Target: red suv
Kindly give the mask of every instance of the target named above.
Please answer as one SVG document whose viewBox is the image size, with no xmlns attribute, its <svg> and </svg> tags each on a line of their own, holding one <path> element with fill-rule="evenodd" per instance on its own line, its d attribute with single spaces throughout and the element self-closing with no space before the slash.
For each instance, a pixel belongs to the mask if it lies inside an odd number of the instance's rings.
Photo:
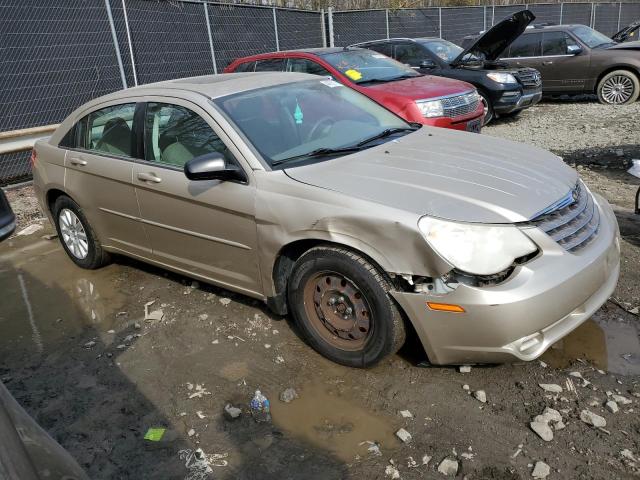
<svg viewBox="0 0 640 480">
<path fill-rule="evenodd" d="M 262 54 L 237 59 L 225 69 L 225 73 L 273 71 L 301 72 L 331 77 L 335 80 L 358 91 L 379 103 L 408 121 L 435 126 L 475 132 L 480 132 L 484 113 L 483 105 L 476 90 L 471 84 L 452 79 L 421 74 L 409 67 L 377 52 L 359 48 L 320 48 Z"/>
</svg>

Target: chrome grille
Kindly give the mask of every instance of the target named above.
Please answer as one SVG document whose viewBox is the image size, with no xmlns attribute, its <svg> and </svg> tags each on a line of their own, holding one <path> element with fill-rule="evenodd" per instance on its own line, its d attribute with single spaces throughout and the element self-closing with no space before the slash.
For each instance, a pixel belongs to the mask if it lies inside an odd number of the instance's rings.
<svg viewBox="0 0 640 480">
<path fill-rule="evenodd" d="M 514 72 L 513 75 L 526 87 L 537 87 L 541 85 L 542 81 L 540 73 L 534 69 L 524 69 Z"/>
<path fill-rule="evenodd" d="M 455 96 L 444 98 L 441 100 L 443 105 L 444 116 L 451 118 L 468 114 L 475 111 L 479 102 L 479 96 L 474 92 L 471 93 Z"/>
<path fill-rule="evenodd" d="M 600 214 L 592 196 L 580 181 L 572 192 L 573 201 L 569 204 L 562 206 L 550 212 L 542 214 L 530 222 L 545 232 L 567 251 L 574 252 L 585 246 L 594 238 L 598 231 L 600 222 Z"/>
</svg>

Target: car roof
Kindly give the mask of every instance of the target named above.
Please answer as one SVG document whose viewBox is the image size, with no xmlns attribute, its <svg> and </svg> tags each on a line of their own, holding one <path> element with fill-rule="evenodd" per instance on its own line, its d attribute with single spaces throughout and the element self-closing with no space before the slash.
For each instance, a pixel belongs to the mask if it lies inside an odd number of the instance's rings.
<svg viewBox="0 0 640 480">
<path fill-rule="evenodd" d="M 586 25 L 578 24 L 574 24 L 552 25 L 537 25 L 533 24 L 533 25 L 527 27 L 524 33 L 528 33 L 536 31 L 562 31 L 571 30 L 577 27 L 583 27 Z"/>
<path fill-rule="evenodd" d="M 323 56 L 328 54 L 349 51 L 360 50 L 358 47 L 352 46 L 346 47 L 325 47 L 309 48 L 285 50 L 271 52 L 252 55 L 238 58 L 231 63 L 239 62 L 240 63 L 270 58 L 275 58 L 287 56 L 289 54 L 305 54 L 319 56 Z"/>
</svg>

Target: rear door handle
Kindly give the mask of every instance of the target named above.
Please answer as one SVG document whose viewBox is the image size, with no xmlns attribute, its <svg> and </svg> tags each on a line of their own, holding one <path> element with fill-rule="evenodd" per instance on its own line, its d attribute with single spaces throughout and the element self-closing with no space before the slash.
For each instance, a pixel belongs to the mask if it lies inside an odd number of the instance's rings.
<svg viewBox="0 0 640 480">
<path fill-rule="evenodd" d="M 85 166 L 87 165 L 87 161 L 77 157 L 70 157 L 70 159 L 69 160 L 72 165 L 79 166 Z"/>
<path fill-rule="evenodd" d="M 139 180 L 146 182 L 155 183 L 159 183 L 163 180 L 161 178 L 152 173 L 138 173 L 137 176 L 138 180 Z"/>
</svg>

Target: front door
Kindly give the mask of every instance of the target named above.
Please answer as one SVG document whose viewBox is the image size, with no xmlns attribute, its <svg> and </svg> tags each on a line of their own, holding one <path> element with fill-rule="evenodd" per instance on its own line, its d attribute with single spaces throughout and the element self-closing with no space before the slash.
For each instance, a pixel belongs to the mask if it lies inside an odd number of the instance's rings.
<svg viewBox="0 0 640 480">
<path fill-rule="evenodd" d="M 542 43 L 542 57 L 540 63 L 536 68 L 540 71 L 545 89 L 549 91 L 560 92 L 578 92 L 584 90 L 589 71 L 590 60 L 589 55 L 583 52 L 575 53 L 579 47 L 575 40 L 566 33 L 559 31 L 543 32 Z"/>
<path fill-rule="evenodd" d="M 238 159 L 240 154 L 206 112 L 195 104 L 175 99 L 167 100 L 159 99 L 146 105 L 144 132 L 145 158 L 134 166 L 133 176 L 142 220 L 149 235 L 154 259 L 159 262 L 185 272 L 199 275 L 221 285 L 235 288 L 250 294 L 259 294 L 261 290 L 258 273 L 255 213 L 255 188 L 250 178 L 245 182 L 211 180 L 189 181 L 184 174 L 184 165 L 192 158 L 212 152 L 222 152 L 228 160 L 242 166 Z"/>
</svg>

